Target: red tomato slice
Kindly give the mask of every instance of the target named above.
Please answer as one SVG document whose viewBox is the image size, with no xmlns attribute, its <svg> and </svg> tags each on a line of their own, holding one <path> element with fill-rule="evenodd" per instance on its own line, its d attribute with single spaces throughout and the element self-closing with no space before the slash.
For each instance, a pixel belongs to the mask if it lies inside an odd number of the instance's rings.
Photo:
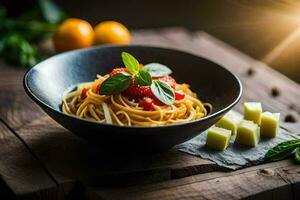
<svg viewBox="0 0 300 200">
<path fill-rule="evenodd" d="M 185 94 L 179 91 L 175 91 L 175 98 L 176 100 L 180 100 L 184 98 L 185 96 Z"/>
</svg>

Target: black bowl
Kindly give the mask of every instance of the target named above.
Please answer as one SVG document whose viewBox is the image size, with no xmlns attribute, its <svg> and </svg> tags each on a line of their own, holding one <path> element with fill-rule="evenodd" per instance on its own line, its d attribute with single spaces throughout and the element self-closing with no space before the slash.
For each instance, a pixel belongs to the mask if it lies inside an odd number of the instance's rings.
<svg viewBox="0 0 300 200">
<path fill-rule="evenodd" d="M 237 77 L 227 70 L 219 65 L 200 57 L 176 50 L 153 47 L 141 46 L 103 46 L 86 49 L 73 51 L 54 56 L 42 62 L 35 66 L 26 73 L 24 77 L 24 87 L 27 93 L 46 113 L 63 126 L 78 136 L 101 146 L 117 148 L 153 151 L 168 149 L 175 145 L 186 141 L 196 136 L 211 126 L 235 105 L 240 99 L 242 92 L 242 86 L 240 81 Z M 73 89 L 79 83 L 95 80 L 96 74 L 106 74 L 116 67 L 123 66 L 120 55 L 123 50 L 132 54 L 142 63 L 158 62 L 169 66 L 173 71 L 173 75 L 178 83 L 188 83 L 204 102 L 210 102 L 213 106 L 211 113 L 207 116 L 201 119 L 185 123 L 153 127 L 124 127 L 113 125 L 98 123 L 67 115 L 61 112 L 61 106 L 62 96 Z"/>
</svg>

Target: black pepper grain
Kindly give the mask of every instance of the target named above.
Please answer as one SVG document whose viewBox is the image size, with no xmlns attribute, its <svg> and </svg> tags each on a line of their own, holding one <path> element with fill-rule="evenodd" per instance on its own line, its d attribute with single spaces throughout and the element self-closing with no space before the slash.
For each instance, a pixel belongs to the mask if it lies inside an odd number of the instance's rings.
<svg viewBox="0 0 300 200">
<path fill-rule="evenodd" d="M 254 68 L 252 67 L 250 67 L 247 71 L 247 75 L 250 76 L 252 76 L 255 72 Z"/>
<path fill-rule="evenodd" d="M 271 95 L 274 97 L 276 97 L 280 95 L 280 91 L 278 87 L 275 86 L 271 88 Z"/>
<path fill-rule="evenodd" d="M 292 112 L 289 112 L 286 116 L 284 120 L 285 122 L 289 122 L 293 123 L 297 122 L 299 117 L 298 115 L 299 114 L 294 111 L 290 111 Z"/>
</svg>

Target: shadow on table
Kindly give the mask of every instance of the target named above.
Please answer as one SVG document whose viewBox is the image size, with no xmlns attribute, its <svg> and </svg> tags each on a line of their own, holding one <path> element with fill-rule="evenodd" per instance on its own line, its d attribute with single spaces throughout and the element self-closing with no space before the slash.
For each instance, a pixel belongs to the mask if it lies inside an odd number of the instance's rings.
<svg viewBox="0 0 300 200">
<path fill-rule="evenodd" d="M 160 154 L 147 154 L 138 152 L 114 151 L 108 148 L 99 148 L 98 146 L 90 144 L 74 135 L 61 127 L 51 120 L 52 122 L 47 119 L 37 123 L 43 123 L 47 121 L 47 125 L 42 126 L 36 124 L 23 128 L 18 131 L 20 134 L 25 136 L 27 144 L 37 156 L 53 177 L 59 182 L 71 182 L 80 180 L 89 183 L 89 185 L 101 185 L 105 186 L 120 185 L 130 185 L 144 183 L 154 182 L 171 179 L 171 169 L 162 167 L 171 163 L 175 164 L 179 162 L 181 153 L 175 150 L 171 150 Z M 35 129 L 31 126 L 40 127 Z M 29 136 L 34 134 L 34 137 Z"/>
</svg>

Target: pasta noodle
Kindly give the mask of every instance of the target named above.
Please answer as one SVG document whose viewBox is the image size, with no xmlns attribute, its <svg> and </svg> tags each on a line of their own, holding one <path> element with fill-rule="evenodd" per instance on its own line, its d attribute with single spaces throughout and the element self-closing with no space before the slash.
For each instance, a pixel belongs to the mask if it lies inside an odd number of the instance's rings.
<svg viewBox="0 0 300 200">
<path fill-rule="evenodd" d="M 188 84 L 176 84 L 176 91 L 180 91 L 185 95 L 183 99 L 175 100 L 173 105 L 154 105 L 154 110 L 149 111 L 144 109 L 140 105 L 138 100 L 130 99 L 122 94 L 111 95 L 109 96 L 99 94 L 97 90 L 97 85 L 109 77 L 108 75 L 104 76 L 97 75 L 97 79 L 93 82 L 79 84 L 75 90 L 63 96 L 62 105 L 62 111 L 67 114 L 74 115 L 78 117 L 102 123 L 114 124 L 122 126 L 155 126 L 178 123 L 181 123 L 202 118 L 208 115 L 208 108 L 212 108 L 210 104 L 201 102 L 197 97 L 197 95 L 191 91 Z M 82 96 L 83 90 L 85 90 L 85 96 Z"/>
</svg>

